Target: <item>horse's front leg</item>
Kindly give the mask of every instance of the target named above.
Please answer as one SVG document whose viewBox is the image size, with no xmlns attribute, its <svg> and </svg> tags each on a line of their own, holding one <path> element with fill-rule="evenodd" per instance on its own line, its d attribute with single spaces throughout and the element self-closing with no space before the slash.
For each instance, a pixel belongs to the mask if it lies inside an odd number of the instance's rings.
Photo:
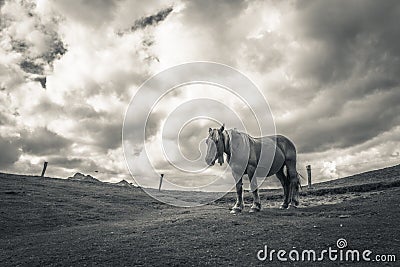
<svg viewBox="0 0 400 267">
<path fill-rule="evenodd" d="M 255 174 L 255 168 L 249 166 L 247 170 L 250 182 L 250 188 L 252 192 L 253 196 L 253 203 L 250 209 L 250 212 L 259 212 L 261 209 L 261 203 L 258 191 L 258 187 L 257 180 L 254 174 Z"/>
<path fill-rule="evenodd" d="M 232 213 L 239 213 L 243 210 L 244 206 L 243 201 L 243 195 L 242 180 L 242 176 L 237 174 L 233 173 L 233 176 L 235 180 L 236 186 L 237 197 L 235 205 L 232 207 L 231 212 Z"/>
</svg>

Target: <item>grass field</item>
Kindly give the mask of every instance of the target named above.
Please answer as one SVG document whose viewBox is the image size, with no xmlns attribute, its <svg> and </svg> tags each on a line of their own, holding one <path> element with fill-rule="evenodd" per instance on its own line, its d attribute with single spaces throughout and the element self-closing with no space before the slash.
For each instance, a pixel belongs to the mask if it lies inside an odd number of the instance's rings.
<svg viewBox="0 0 400 267">
<path fill-rule="evenodd" d="M 24 266 L 57 266 L 61 265 L 78 266 L 102 265 L 106 266 L 159 265 L 220 265 L 249 266 L 258 265 L 279 266 L 284 263 L 277 260 L 262 262 L 257 259 L 257 252 L 267 246 L 273 249 L 311 249 L 320 251 L 329 247 L 336 248 L 336 241 L 340 238 L 346 238 L 349 249 L 372 250 L 372 255 L 383 254 L 392 254 L 399 258 L 400 238 L 400 165 L 314 185 L 313 189 L 302 188 L 300 208 L 284 210 L 278 209 L 282 196 L 282 190 L 265 190 L 261 192 L 262 212 L 249 215 L 250 194 L 246 193 L 246 206 L 243 214 L 235 215 L 229 214 L 229 207 L 234 203 L 235 193 L 230 193 L 209 205 L 193 208 L 181 208 L 169 206 L 151 198 L 139 188 L 119 186 L 103 183 L 94 183 L 0 173 L 0 266 Z M 329 261 L 326 257 L 324 264 L 331 265 L 365 266 L 366 262 L 349 262 Z M 287 261 L 286 265 L 320 266 L 320 262 L 299 262 Z M 392 262 L 383 265 L 397 266 Z"/>
</svg>

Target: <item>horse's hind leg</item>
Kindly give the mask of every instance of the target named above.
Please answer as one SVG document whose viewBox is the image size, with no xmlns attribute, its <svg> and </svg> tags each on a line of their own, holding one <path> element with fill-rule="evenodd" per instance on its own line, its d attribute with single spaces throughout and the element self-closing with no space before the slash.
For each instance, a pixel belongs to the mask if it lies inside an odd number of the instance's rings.
<svg viewBox="0 0 400 267">
<path fill-rule="evenodd" d="M 258 190 L 257 180 L 255 176 L 254 177 L 255 168 L 254 168 L 250 166 L 247 169 L 248 177 L 249 175 L 250 184 L 250 188 L 252 192 L 253 196 L 253 203 L 250 209 L 250 212 L 257 212 L 261 210 L 261 204 L 259 195 Z"/>
<path fill-rule="evenodd" d="M 276 174 L 277 177 L 280 181 L 282 185 L 284 192 L 284 200 L 280 208 L 283 209 L 287 209 L 289 205 L 289 182 L 288 178 L 284 173 L 284 166 L 282 166 L 282 167 Z"/>
<path fill-rule="evenodd" d="M 232 208 L 231 213 L 238 213 L 242 211 L 244 207 L 243 200 L 243 195 L 242 180 L 242 176 L 240 175 L 238 175 L 233 172 L 234 173 L 232 173 L 235 180 L 236 185 L 237 199 L 235 204 Z"/>
<path fill-rule="evenodd" d="M 294 160 L 288 160 L 286 163 L 288 176 L 290 184 L 289 185 L 289 202 L 294 204 L 294 206 L 298 206 L 299 204 L 299 180 L 298 173 L 296 169 L 296 161 Z"/>
</svg>

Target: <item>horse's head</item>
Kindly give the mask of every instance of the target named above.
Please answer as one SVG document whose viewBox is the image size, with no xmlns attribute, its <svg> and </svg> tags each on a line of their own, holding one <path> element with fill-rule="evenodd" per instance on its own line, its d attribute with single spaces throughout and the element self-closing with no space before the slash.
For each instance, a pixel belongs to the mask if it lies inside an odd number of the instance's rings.
<svg viewBox="0 0 400 267">
<path fill-rule="evenodd" d="M 206 163 L 210 166 L 214 165 L 216 160 L 218 159 L 218 164 L 219 162 L 221 166 L 223 162 L 224 164 L 224 159 L 223 155 L 224 151 L 224 136 L 223 138 L 224 125 L 222 125 L 220 129 L 215 129 L 209 128 L 209 133 L 208 137 L 206 141 L 207 147 L 207 153 L 205 159 Z"/>
</svg>

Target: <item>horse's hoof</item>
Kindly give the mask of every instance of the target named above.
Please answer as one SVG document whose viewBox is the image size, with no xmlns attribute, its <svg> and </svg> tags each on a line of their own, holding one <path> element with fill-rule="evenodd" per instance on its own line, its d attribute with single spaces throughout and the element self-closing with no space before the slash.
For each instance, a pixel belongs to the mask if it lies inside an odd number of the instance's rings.
<svg viewBox="0 0 400 267">
<path fill-rule="evenodd" d="M 260 212 L 260 209 L 258 208 L 251 208 L 249 212 L 251 213 Z"/>
<path fill-rule="evenodd" d="M 282 204 L 280 207 L 280 209 L 289 209 L 289 205 L 287 204 Z"/>
<path fill-rule="evenodd" d="M 242 210 L 237 208 L 231 208 L 233 209 L 229 212 L 232 214 L 237 214 L 242 212 Z"/>
<path fill-rule="evenodd" d="M 298 208 L 298 205 L 297 207 L 298 204 L 289 204 L 291 205 L 287 208 L 289 209 L 289 207 L 292 208 Z"/>
<path fill-rule="evenodd" d="M 261 209 L 261 204 L 259 203 L 255 203 L 251 206 L 250 211 L 250 213 L 259 212 Z"/>
</svg>

